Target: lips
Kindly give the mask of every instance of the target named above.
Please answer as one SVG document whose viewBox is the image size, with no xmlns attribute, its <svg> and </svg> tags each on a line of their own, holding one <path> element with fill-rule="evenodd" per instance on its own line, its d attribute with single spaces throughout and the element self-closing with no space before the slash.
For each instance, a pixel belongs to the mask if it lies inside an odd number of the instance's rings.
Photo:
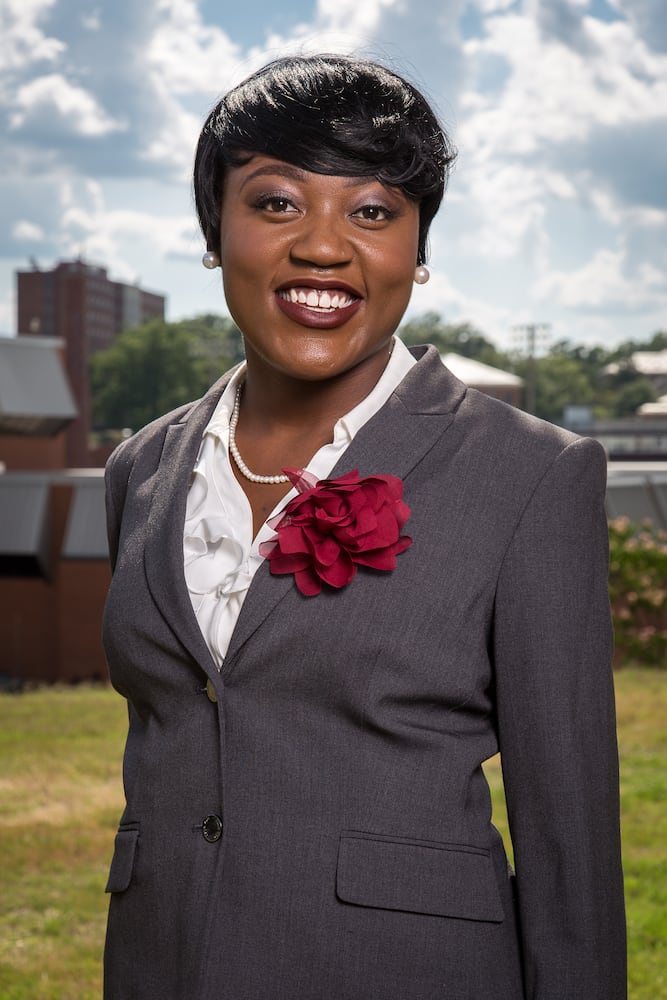
<svg viewBox="0 0 667 1000">
<path fill-rule="evenodd" d="M 276 291 L 276 299 L 278 306 L 284 314 L 301 325 L 322 329 L 330 329 L 341 325 L 354 315 L 363 302 L 362 298 L 346 285 L 328 285 L 321 287 L 308 284 L 283 286 Z"/>
</svg>

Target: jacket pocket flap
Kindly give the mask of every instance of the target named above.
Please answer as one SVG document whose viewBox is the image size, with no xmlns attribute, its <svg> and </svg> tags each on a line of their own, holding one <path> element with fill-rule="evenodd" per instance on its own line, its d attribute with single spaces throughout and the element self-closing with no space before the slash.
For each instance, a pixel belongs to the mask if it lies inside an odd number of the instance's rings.
<svg viewBox="0 0 667 1000">
<path fill-rule="evenodd" d="M 113 858 L 105 891 L 109 893 L 123 892 L 128 888 L 132 875 L 135 854 L 139 833 L 138 829 L 121 829 L 116 833 Z"/>
<path fill-rule="evenodd" d="M 489 852 L 479 848 L 396 838 L 353 832 L 343 832 L 339 846 L 336 890 L 340 900 L 358 905 L 483 921 L 502 922 L 504 915 L 493 864 Z"/>
</svg>

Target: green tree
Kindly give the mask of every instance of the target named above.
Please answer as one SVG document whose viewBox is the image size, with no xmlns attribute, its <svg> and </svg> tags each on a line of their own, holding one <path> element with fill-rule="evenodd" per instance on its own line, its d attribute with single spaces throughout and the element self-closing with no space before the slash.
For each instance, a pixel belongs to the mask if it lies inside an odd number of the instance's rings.
<svg viewBox="0 0 667 1000">
<path fill-rule="evenodd" d="M 535 360 L 535 386 L 536 415 L 555 423 L 561 423 L 567 406 L 594 405 L 594 391 L 581 362 L 564 353 L 556 352 Z M 515 365 L 516 374 L 526 377 L 528 362 L 524 358 Z"/>
<path fill-rule="evenodd" d="M 92 356 L 90 366 L 93 425 L 96 429 L 118 429 L 127 427 L 136 430 L 161 414 L 202 395 L 211 383 L 240 358 L 242 341 L 239 332 L 231 320 L 209 315 L 173 323 L 155 320 L 122 332 L 110 348 Z"/>
<path fill-rule="evenodd" d="M 471 323 L 447 324 L 437 312 L 429 311 L 401 325 L 398 334 L 407 345 L 433 344 L 441 354 L 454 353 L 500 368 L 508 368 L 510 363 L 508 355 L 500 351 L 479 331 Z"/>
<path fill-rule="evenodd" d="M 619 417 L 635 415 L 638 408 L 644 403 L 657 400 L 657 394 L 652 384 L 638 373 L 635 378 L 622 383 L 614 394 L 613 415 Z"/>
</svg>

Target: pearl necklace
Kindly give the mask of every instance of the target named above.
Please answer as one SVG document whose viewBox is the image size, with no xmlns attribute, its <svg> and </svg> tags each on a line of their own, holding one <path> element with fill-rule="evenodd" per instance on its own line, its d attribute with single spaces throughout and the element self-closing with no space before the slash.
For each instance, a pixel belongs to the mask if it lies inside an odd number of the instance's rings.
<svg viewBox="0 0 667 1000">
<path fill-rule="evenodd" d="M 229 451 L 240 473 L 248 480 L 257 484 L 268 484 L 273 485 L 286 483 L 290 481 L 288 476 L 282 475 L 263 476 L 253 473 L 244 462 L 241 456 L 235 440 L 235 432 L 239 417 L 240 403 L 243 386 L 242 380 L 236 388 L 234 405 L 229 423 Z"/>
</svg>

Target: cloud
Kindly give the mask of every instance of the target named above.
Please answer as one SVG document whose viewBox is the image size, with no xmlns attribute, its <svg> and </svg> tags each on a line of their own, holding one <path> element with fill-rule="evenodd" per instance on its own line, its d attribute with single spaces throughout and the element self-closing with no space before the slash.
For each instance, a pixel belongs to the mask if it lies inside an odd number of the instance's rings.
<svg viewBox="0 0 667 1000">
<path fill-rule="evenodd" d="M 66 49 L 66 44 L 60 39 L 46 35 L 39 26 L 39 22 L 54 5 L 57 0 L 3 0 L 2 45 L 0 52 L 0 72 L 14 71 L 36 63 L 55 61 Z"/>
<path fill-rule="evenodd" d="M 0 73 L 0 116 L 4 111 L 13 142 L 8 146 L 7 168 L 35 174 L 64 169 L 101 176 L 168 175 L 181 166 L 177 156 L 158 163 L 151 162 L 150 148 L 165 128 L 172 105 L 164 81 L 155 80 L 147 70 L 145 51 L 161 20 L 155 3 L 136 4 L 133 0 L 118 0 L 82 14 L 78 5 L 59 0 L 26 0 L 27 13 L 22 12 L 16 0 L 12 0 L 6 16 L 9 37 L 23 39 L 32 34 L 49 40 L 50 66 L 47 72 L 31 55 Z"/>
<path fill-rule="evenodd" d="M 649 48 L 661 52 L 667 51 L 667 20 L 665 16 L 665 9 L 664 0 L 608 0 L 609 4 L 629 21 L 634 26 Z"/>
<path fill-rule="evenodd" d="M 111 208 L 107 206 L 103 188 L 98 182 L 88 180 L 82 187 L 64 183 L 60 191 L 61 215 L 59 225 L 59 242 L 64 256 L 77 256 L 82 253 L 89 258 L 101 261 L 123 279 L 133 281 L 136 276 L 136 267 L 128 262 L 127 246 L 141 244 L 154 260 L 169 257 L 192 257 L 192 244 L 196 238 L 196 223 L 191 214 L 173 214 L 167 211 L 157 213 L 149 211 Z"/>
<path fill-rule="evenodd" d="M 385 13 L 393 8 L 400 8 L 397 0 L 348 0 L 318 0 L 317 9 L 317 21 L 319 26 L 328 31 L 337 31 L 344 32 L 348 37 L 357 36 L 363 39 L 367 39 L 378 30 L 382 18 Z"/>
<path fill-rule="evenodd" d="M 536 0 L 534 7 L 536 24 L 543 38 L 556 40 L 583 55 L 589 54 L 593 49 L 592 39 L 587 30 L 586 22 L 582 19 L 581 8 L 587 6 L 588 0 L 549 0 L 545 2 Z"/>
<path fill-rule="evenodd" d="M 12 236 L 17 242 L 42 243 L 45 237 L 43 227 L 27 220 L 20 220 L 12 227 Z"/>
<path fill-rule="evenodd" d="M 470 163 L 463 161 L 461 167 L 461 180 L 462 192 L 455 197 L 468 206 L 470 214 L 474 213 L 474 222 L 471 230 L 461 236 L 461 249 L 472 256 L 508 258 L 518 254 L 525 240 L 529 239 L 532 252 L 544 237 L 543 225 L 549 201 L 572 201 L 578 196 L 573 181 L 564 174 L 526 163 L 500 161 L 490 169 L 488 164 L 478 163 L 473 156 Z"/>
<path fill-rule="evenodd" d="M 62 74 L 53 74 L 39 77 L 19 88 L 9 120 L 11 130 L 19 132 L 27 127 L 39 128 L 42 135 L 77 135 L 89 138 L 96 138 L 127 129 L 127 125 L 107 114 L 94 97 L 83 88 L 73 85 Z"/>
<path fill-rule="evenodd" d="M 591 309 L 604 312 L 629 311 L 645 312 L 656 307 L 663 308 L 667 307 L 667 274 L 648 262 L 640 264 L 633 271 L 624 248 L 613 249 L 599 249 L 585 265 L 578 269 L 570 271 L 554 271 L 540 279 L 535 290 L 537 297 L 544 301 L 551 299 L 568 308 Z"/>
<path fill-rule="evenodd" d="M 524 156 L 547 151 L 555 145 L 585 141 L 596 128 L 611 128 L 664 121 L 667 113 L 667 60 L 652 53 L 626 22 L 605 23 L 587 17 L 584 24 L 592 48 L 586 55 L 557 39 L 543 37 L 536 21 L 524 14 L 510 14 L 486 19 L 486 37 L 470 39 L 464 43 L 464 50 L 473 64 L 482 64 L 489 55 L 505 60 L 509 71 L 501 101 L 497 95 L 481 98 L 475 84 L 463 99 L 468 115 L 462 133 L 464 140 L 481 155 L 496 153 Z"/>
<path fill-rule="evenodd" d="M 195 0 L 158 0 L 156 7 L 159 18 L 145 51 L 146 65 L 154 86 L 168 92 L 170 96 L 199 94 L 211 99 L 218 90 L 223 91 L 233 84 L 235 68 L 242 59 L 242 52 L 226 33 L 217 26 L 204 24 Z"/>
</svg>

